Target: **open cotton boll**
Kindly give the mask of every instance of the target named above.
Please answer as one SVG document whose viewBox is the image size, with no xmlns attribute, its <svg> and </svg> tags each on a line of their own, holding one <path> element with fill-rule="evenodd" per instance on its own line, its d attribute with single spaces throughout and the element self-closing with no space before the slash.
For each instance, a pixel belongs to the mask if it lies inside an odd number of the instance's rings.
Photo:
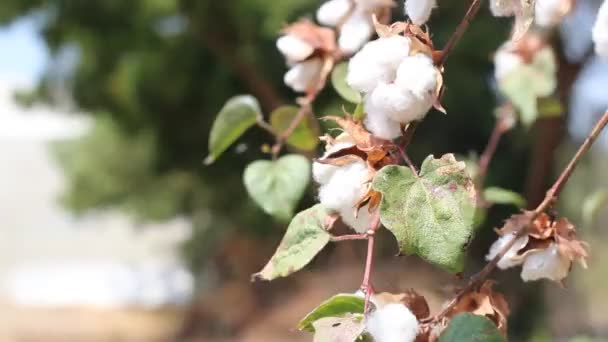
<svg viewBox="0 0 608 342">
<path fill-rule="evenodd" d="M 364 126 L 375 136 L 387 140 L 392 140 L 402 135 L 401 130 L 400 123 L 389 118 L 383 108 L 379 107 L 375 107 L 373 102 L 369 100 L 365 102 L 365 108 L 366 114 L 364 122 Z"/>
<path fill-rule="evenodd" d="M 408 56 L 410 47 L 410 40 L 402 36 L 393 36 L 389 37 L 381 37 L 364 45 L 362 49 L 350 59 L 347 76 L 347 83 L 353 88 L 358 91 L 367 93 L 371 91 L 381 82 L 390 83 L 394 80 L 397 69 L 402 60 Z"/>
<path fill-rule="evenodd" d="M 323 63 L 320 58 L 315 58 L 298 63 L 289 70 L 284 76 L 284 83 L 293 89 L 298 92 L 304 92 L 311 88 L 313 88 L 318 80 L 322 67 Z"/>
<path fill-rule="evenodd" d="M 398 303 L 392 303 L 374 311 L 369 317 L 367 321 L 367 330 L 372 336 L 376 342 L 411 342 L 415 340 L 418 329 L 418 321 L 414 315 L 405 305 Z"/>
<path fill-rule="evenodd" d="M 373 33 L 374 29 L 370 14 L 367 12 L 357 11 L 347 19 L 342 27 L 341 26 L 340 36 L 338 40 L 338 45 L 343 52 L 350 54 L 358 50 L 369 40 Z"/>
<path fill-rule="evenodd" d="M 364 196 L 367 190 L 368 172 L 366 164 L 361 160 L 337 168 L 333 173 L 328 181 L 320 186 L 319 191 L 319 195 L 320 203 L 324 205 L 328 208 L 336 211 L 340 211 L 344 208 L 353 208 L 360 198 Z"/>
<path fill-rule="evenodd" d="M 514 52 L 510 51 L 511 43 L 507 42 L 500 47 L 497 51 L 494 56 L 494 67 L 495 65 L 494 74 L 495 77 L 498 81 L 506 76 L 512 71 L 524 63 L 523 58 Z"/>
<path fill-rule="evenodd" d="M 523 258 L 518 257 L 518 251 L 524 247 L 528 242 L 528 236 L 518 237 L 513 245 L 501 259 L 497 265 L 500 269 L 505 269 L 519 265 L 523 262 Z M 498 240 L 494 242 L 486 256 L 486 260 L 491 261 L 503 248 L 503 247 L 515 237 L 513 234 L 508 234 L 501 236 Z"/>
<path fill-rule="evenodd" d="M 286 35 L 277 39 L 276 45 L 279 51 L 286 57 L 288 61 L 298 62 L 303 60 L 310 56 L 314 51 L 314 47 L 303 40 L 293 35 Z"/>
<path fill-rule="evenodd" d="M 405 58 L 398 67 L 395 83 L 403 89 L 409 91 L 419 98 L 432 97 L 437 85 L 437 78 L 439 73 L 433 63 L 432 58 L 419 52 L 418 54 Z"/>
<path fill-rule="evenodd" d="M 593 39 L 595 46 L 595 50 L 596 54 L 602 57 L 608 58 L 608 1 L 604 1 L 599 9 L 595 23 L 593 27 L 592 34 Z"/>
<path fill-rule="evenodd" d="M 339 212 L 343 222 L 354 230 L 358 233 L 362 234 L 370 229 L 371 216 L 369 213 L 369 206 L 367 205 L 361 208 L 360 208 L 357 214 L 357 217 L 355 217 L 355 210 L 354 206 L 350 206 L 342 208 L 337 212 Z"/>
<path fill-rule="evenodd" d="M 560 281 L 568 275 L 571 264 L 569 258 L 561 254 L 556 243 L 552 243 L 547 249 L 532 253 L 526 257 L 522 267 L 521 277 L 525 282 L 537 280 L 544 278 L 555 281 Z"/>
<path fill-rule="evenodd" d="M 436 0 L 406 0 L 405 5 L 405 11 L 413 23 L 417 25 L 422 25 L 426 23 L 431 15 L 432 9 L 436 7 Z"/>
<path fill-rule="evenodd" d="M 490 11 L 494 16 L 499 17 L 514 16 L 518 7 L 518 0 L 490 0 Z"/>
<path fill-rule="evenodd" d="M 391 84 L 381 83 L 374 89 L 368 97 L 365 103 L 365 109 L 366 113 L 381 114 L 396 123 L 391 123 L 390 127 L 395 127 L 388 132 L 396 131 L 389 134 L 399 136 L 401 132 L 397 130 L 400 129 L 399 123 L 406 123 L 423 118 L 428 111 L 431 105 L 431 96 L 421 99 L 412 94 L 410 91 L 404 90 L 398 85 L 393 83 Z"/>
<path fill-rule="evenodd" d="M 557 25 L 561 16 L 562 8 L 563 4 L 563 0 L 536 0 L 535 7 L 535 24 L 541 27 L 551 27 Z"/>
<path fill-rule="evenodd" d="M 322 4 L 317 11 L 316 15 L 317 19 L 320 24 L 333 27 L 338 25 L 340 21 L 346 15 L 347 15 L 351 5 L 351 0 L 329 0 Z"/>
<path fill-rule="evenodd" d="M 334 165 L 321 163 L 319 162 L 314 162 L 312 169 L 313 177 L 316 182 L 320 184 L 326 184 L 330 179 L 334 173 L 339 167 Z M 354 146 L 356 144 L 349 135 L 348 139 L 341 139 L 346 141 L 336 143 L 327 150 L 321 159 L 327 158 L 331 154 L 340 150 Z"/>
</svg>

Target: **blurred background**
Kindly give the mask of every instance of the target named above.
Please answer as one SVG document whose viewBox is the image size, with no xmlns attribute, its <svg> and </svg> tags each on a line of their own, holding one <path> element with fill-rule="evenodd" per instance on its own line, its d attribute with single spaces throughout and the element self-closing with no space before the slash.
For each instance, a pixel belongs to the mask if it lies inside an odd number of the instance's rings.
<svg viewBox="0 0 608 342">
<path fill-rule="evenodd" d="M 273 221 L 248 198 L 241 180 L 244 167 L 253 160 L 266 157 L 259 147 L 273 139 L 261 130 L 251 130 L 212 166 L 203 166 L 211 123 L 224 102 L 234 94 L 249 93 L 258 98 L 266 114 L 281 104 L 293 103 L 296 95 L 281 83 L 286 64 L 274 45 L 280 29 L 287 23 L 313 14 L 321 0 L 130 0 L 1 0 L 0 5 L 0 301 L 0 341 L 308 341 L 310 336 L 295 331 L 296 322 L 317 304 L 337 292 L 354 292 L 360 284 L 365 246 L 357 241 L 330 246 L 304 271 L 271 283 L 250 283 L 250 275 L 262 268 L 280 239 L 286 225 Z M 592 247 L 588 271 L 576 268 L 563 288 L 551 282 L 522 284 L 517 270 L 497 273 L 498 289 L 506 294 L 511 305 L 510 334 L 513 341 L 607 341 L 608 337 L 608 209 L 604 189 L 608 189 L 608 134 L 603 135 L 567 186 L 559 204 L 560 213 L 569 216 Z M 562 116 L 542 119 L 529 129 L 519 127 L 506 134 L 491 165 L 487 183 L 523 193 L 532 208 L 544 197 L 544 191 L 608 105 L 608 63 L 593 56 L 590 31 L 601 0 L 581 0 L 551 38 L 559 58 L 559 96 L 564 104 Z M 492 18 L 485 5 L 448 61 L 445 77 L 447 87 L 443 103 L 449 115 L 432 112 L 418 129 L 410 154 L 418 164 L 426 155 L 453 152 L 466 156 L 481 153 L 493 127 L 496 99 L 492 77 L 492 54 L 509 35 L 511 21 Z M 412 257 L 394 257 L 398 250 L 392 237 L 384 234 L 375 271 L 375 288 L 388 291 L 415 288 L 425 295 L 435 310 L 454 291 L 460 280 Z M 496 227 L 518 208 L 495 205 L 472 244 L 466 275 L 480 268 Z M 466 1 L 442 0 L 430 23 L 436 47 L 444 44 L 466 10 Z M 314 106 L 318 116 L 342 113 L 340 99 L 328 86 Z M 313 187 L 300 204 L 300 210 L 314 203 Z M 403 19 L 401 6 L 394 9 L 394 19 Z"/>
</svg>

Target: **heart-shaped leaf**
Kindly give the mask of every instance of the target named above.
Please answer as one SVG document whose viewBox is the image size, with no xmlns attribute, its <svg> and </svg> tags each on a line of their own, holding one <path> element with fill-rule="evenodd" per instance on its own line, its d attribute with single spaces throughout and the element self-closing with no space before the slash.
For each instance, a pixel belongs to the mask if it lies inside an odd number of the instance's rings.
<svg viewBox="0 0 608 342">
<path fill-rule="evenodd" d="M 299 330 L 315 331 L 313 323 L 320 319 L 330 317 L 344 317 L 353 314 L 363 314 L 364 311 L 365 301 L 363 297 L 352 294 L 338 294 L 325 301 L 307 315 L 299 322 L 298 327 Z"/>
<path fill-rule="evenodd" d="M 307 151 L 314 150 L 318 144 L 319 140 L 318 137 L 319 135 L 317 123 L 315 122 L 316 118 L 308 114 L 295 128 L 288 138 L 286 142 L 295 148 Z M 298 113 L 301 108 L 294 106 L 281 106 L 273 111 L 270 115 L 270 121 L 271 125 L 279 134 L 287 130 Z"/>
<path fill-rule="evenodd" d="M 489 187 L 484 190 L 483 194 L 483 198 L 487 201 L 491 203 L 498 204 L 511 204 L 521 208 L 525 206 L 526 201 L 521 195 L 516 192 L 498 187 Z"/>
<path fill-rule="evenodd" d="M 348 70 L 348 63 L 344 62 L 337 65 L 334 69 L 332 73 L 331 78 L 332 84 L 337 93 L 344 99 L 352 103 L 359 104 L 362 100 L 361 94 L 349 86 L 346 81 L 346 78 Z"/>
<path fill-rule="evenodd" d="M 285 277 L 299 270 L 309 263 L 324 247 L 330 240 L 330 235 L 326 229 L 329 211 L 321 205 L 318 204 L 297 214 L 290 223 L 284 236 L 274 255 L 261 271 L 253 275 L 253 279 L 272 280 L 279 277 Z"/>
<path fill-rule="evenodd" d="M 486 317 L 469 313 L 461 313 L 452 318 L 448 326 L 439 338 L 439 342 L 459 342 L 464 341 L 487 342 L 503 342 L 507 340 L 504 337 L 496 327 L 493 322 Z"/>
<path fill-rule="evenodd" d="M 253 96 L 247 95 L 239 95 L 228 100 L 217 116 L 212 126 L 209 138 L 209 154 L 205 160 L 205 164 L 211 164 L 233 143 L 248 129 L 255 124 L 257 120 L 261 115 L 261 110 L 258 102 Z"/>
<path fill-rule="evenodd" d="M 386 166 L 377 173 L 373 181 L 373 189 L 382 193 L 382 199 L 380 207 L 380 215 L 382 224 L 395 235 L 401 251 L 406 254 L 416 254 L 430 262 L 455 273 L 463 270 L 465 255 L 465 249 L 472 237 L 474 230 L 476 195 L 472 181 L 467 174 L 464 162 L 457 162 L 452 154 L 447 154 L 438 159 L 430 156 L 423 162 L 419 175 L 415 175 L 408 167 L 394 165 Z"/>
<path fill-rule="evenodd" d="M 293 212 L 297 204 L 305 191 L 310 179 L 310 161 L 302 156 L 293 154 L 284 156 L 275 161 L 263 160 L 255 161 L 248 165 L 244 173 L 244 183 L 249 194 L 260 207 L 267 213 L 282 221 L 287 221 L 293 216 Z"/>
</svg>

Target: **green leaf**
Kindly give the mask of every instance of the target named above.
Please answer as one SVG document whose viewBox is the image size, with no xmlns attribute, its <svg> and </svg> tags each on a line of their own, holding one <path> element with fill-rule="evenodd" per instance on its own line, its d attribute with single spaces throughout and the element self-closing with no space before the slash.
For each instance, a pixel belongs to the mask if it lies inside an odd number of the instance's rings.
<svg viewBox="0 0 608 342">
<path fill-rule="evenodd" d="M 344 99 L 349 102 L 358 104 L 363 100 L 360 93 L 353 89 L 347 84 L 346 79 L 347 74 L 348 70 L 348 62 L 344 62 L 337 65 L 334 69 L 332 73 L 331 78 L 332 84 L 337 93 Z"/>
<path fill-rule="evenodd" d="M 363 314 L 364 312 L 365 301 L 363 297 L 351 294 L 338 294 L 322 303 L 299 322 L 298 327 L 299 330 L 315 331 L 313 324 L 317 320 L 328 317 L 344 317 L 350 314 Z"/>
<path fill-rule="evenodd" d="M 319 136 L 316 120 L 313 116 L 307 115 L 296 127 L 287 140 L 288 144 L 296 148 L 307 151 L 314 150 L 319 142 L 318 136 Z M 270 115 L 270 121 L 271 125 L 278 133 L 282 133 L 287 130 L 293 120 L 301 108 L 294 106 L 281 106 L 273 111 Z"/>
<path fill-rule="evenodd" d="M 593 225 L 596 216 L 600 210 L 608 204 L 608 191 L 604 189 L 600 189 L 595 192 L 589 196 L 583 201 L 582 212 L 583 225 L 586 227 L 590 227 Z"/>
<path fill-rule="evenodd" d="M 279 277 L 285 277 L 301 269 L 311 261 L 324 247 L 330 240 L 330 235 L 325 228 L 326 224 L 325 221 L 329 213 L 322 205 L 318 204 L 297 214 L 290 223 L 284 236 L 274 255 L 261 271 L 253 275 L 253 279 L 272 280 Z"/>
<path fill-rule="evenodd" d="M 248 129 L 256 123 L 258 117 L 261 117 L 261 110 L 258 102 L 253 96 L 247 95 L 239 95 L 228 100 L 217 116 L 212 126 L 209 139 L 209 154 L 205 160 L 205 164 L 211 164 L 233 143 Z"/>
<path fill-rule="evenodd" d="M 507 340 L 504 337 L 492 322 L 488 319 L 486 317 L 469 313 L 461 313 L 452 318 L 448 326 L 439 338 L 439 342 L 459 342 L 463 341 L 478 342 L 503 342 Z"/>
<path fill-rule="evenodd" d="M 408 167 L 394 165 L 386 166 L 376 174 L 372 185 L 375 190 L 382 193 L 380 215 L 382 224 L 395 235 L 401 251 L 406 254 L 416 254 L 428 261 L 452 272 L 461 272 L 464 266 L 465 249 L 472 237 L 474 230 L 474 224 L 476 197 L 474 186 L 465 169 L 465 163 L 456 161 L 452 154 L 447 154 L 436 160 L 432 155 L 426 158 L 421 167 L 420 175 L 416 176 Z"/>
<path fill-rule="evenodd" d="M 358 104 L 357 103 L 353 116 L 355 119 L 362 120 L 365 116 L 365 112 L 363 103 L 362 102 Z"/>
<path fill-rule="evenodd" d="M 246 167 L 244 174 L 244 183 L 249 194 L 254 200 L 264 211 L 280 220 L 285 221 L 289 220 L 293 215 L 293 211 L 307 188 L 310 178 L 310 161 L 306 158 L 300 155 L 291 154 L 282 157 L 275 161 L 263 160 L 254 161 Z"/>
<path fill-rule="evenodd" d="M 358 316 L 336 317 L 325 317 L 313 322 L 314 330 L 315 332 L 313 342 L 334 342 L 338 341 L 343 342 L 352 342 L 357 341 L 360 336 L 364 332 L 365 326 L 363 322 L 363 315 L 356 315 Z"/>
<path fill-rule="evenodd" d="M 484 190 L 483 194 L 483 198 L 487 201 L 491 203 L 498 204 L 511 204 L 521 208 L 526 205 L 526 201 L 521 195 L 516 192 L 498 187 L 489 187 Z"/>
<path fill-rule="evenodd" d="M 564 109 L 559 99 L 552 97 L 542 98 L 538 99 L 538 114 L 540 118 L 560 117 L 564 111 Z"/>
<path fill-rule="evenodd" d="M 498 83 L 499 89 L 511 102 L 518 110 L 520 114 L 520 119 L 525 126 L 529 126 L 536 121 L 539 115 L 539 110 L 537 100 L 539 98 L 547 97 L 553 93 L 557 85 L 556 72 L 557 68 L 555 58 L 551 49 L 547 48 L 541 50 L 536 54 L 531 64 L 523 64 L 515 68 Z"/>
</svg>

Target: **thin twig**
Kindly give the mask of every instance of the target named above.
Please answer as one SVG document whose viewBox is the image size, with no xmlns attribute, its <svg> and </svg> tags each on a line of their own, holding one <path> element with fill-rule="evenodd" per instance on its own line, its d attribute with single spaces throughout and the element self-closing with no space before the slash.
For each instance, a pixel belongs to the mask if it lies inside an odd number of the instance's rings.
<svg viewBox="0 0 608 342">
<path fill-rule="evenodd" d="M 461 38 L 464 33 L 470 24 L 472 20 L 478 12 L 482 4 L 482 0 L 473 0 L 466 13 L 459 25 L 446 44 L 441 53 L 441 56 L 438 63 L 438 66 L 443 66 L 446 62 L 448 58 L 450 53 Z"/>
<path fill-rule="evenodd" d="M 483 152 L 482 153 L 478 163 L 478 171 L 475 180 L 476 187 L 479 191 L 478 198 L 478 204 L 485 207 L 487 204 L 483 195 L 483 191 L 480 190 L 484 188 L 485 181 L 488 171 L 489 165 L 495 153 L 501 138 L 505 132 L 509 130 L 510 126 L 508 122 L 509 118 L 501 115 L 497 120 L 487 144 Z"/>
<path fill-rule="evenodd" d="M 360 240 L 364 240 L 368 239 L 368 235 L 366 234 L 347 234 L 349 235 L 332 236 L 329 241 L 336 242 L 345 241 Z"/>
<path fill-rule="evenodd" d="M 522 236 L 526 233 L 526 229 L 539 215 L 547 210 L 553 203 L 566 183 L 583 156 L 587 152 L 608 123 L 608 111 L 602 116 L 581 146 L 563 171 L 553 185 L 547 192 L 545 198 L 529 216 L 527 221 L 522 223 L 513 233 L 514 237 L 504 245 L 496 256 L 479 272 L 471 277 L 466 287 L 459 291 L 457 294 L 439 314 L 426 320 L 425 323 L 433 321 L 437 321 L 447 315 L 464 295 L 476 288 L 488 277 L 502 258 L 514 244 L 518 237 Z"/>
<path fill-rule="evenodd" d="M 379 229 L 380 225 L 380 216 L 377 210 L 372 216 L 370 228 L 366 234 L 368 237 L 368 241 L 366 261 L 363 279 L 361 289 L 365 294 L 365 299 L 364 312 L 367 313 L 369 309 L 369 305 L 371 297 L 373 293 L 373 288 L 371 282 L 371 273 L 373 268 L 374 252 L 375 236 L 375 232 Z"/>
</svg>

